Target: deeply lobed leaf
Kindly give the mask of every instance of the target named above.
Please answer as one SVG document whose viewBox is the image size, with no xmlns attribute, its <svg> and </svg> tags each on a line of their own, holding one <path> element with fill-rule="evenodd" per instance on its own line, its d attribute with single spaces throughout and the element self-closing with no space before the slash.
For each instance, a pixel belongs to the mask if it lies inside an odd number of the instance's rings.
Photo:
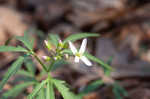
<svg viewBox="0 0 150 99">
<path fill-rule="evenodd" d="M 46 93 L 45 88 L 41 88 L 39 92 L 37 97 L 35 98 L 38 99 L 46 99 L 45 96 L 45 91 Z"/>
<path fill-rule="evenodd" d="M 6 99 L 10 97 L 14 97 L 13 98 L 20 94 L 25 88 L 35 83 L 33 82 L 27 82 L 17 85 L 2 95 L 2 99 Z"/>
<path fill-rule="evenodd" d="M 20 56 L 11 66 L 8 70 L 8 73 L 7 71 L 3 78 L 0 84 L 0 91 L 1 91 L 3 87 L 10 77 L 16 73 L 20 68 L 21 67 L 24 60 L 24 57 Z"/>
<path fill-rule="evenodd" d="M 70 93 L 68 86 L 67 88 L 65 84 L 67 84 L 63 81 L 55 79 L 52 80 L 54 84 L 63 97 L 65 99 L 76 99 L 76 97 L 71 91 Z"/>
<path fill-rule="evenodd" d="M 88 54 L 87 52 L 83 54 L 89 59 L 101 65 L 105 68 L 109 70 L 112 70 L 112 68 L 107 64 L 103 62 L 103 61 L 96 57 L 90 54 Z"/>
<path fill-rule="evenodd" d="M 26 57 L 24 62 L 28 72 L 30 72 L 31 75 L 32 73 L 33 77 L 35 75 L 36 67 L 34 63 L 35 62 L 33 62 L 31 57 Z"/>
<path fill-rule="evenodd" d="M 44 86 L 47 82 L 47 80 L 42 81 L 40 84 L 38 84 L 34 90 L 32 92 L 27 98 L 29 99 L 33 99 L 35 96 L 40 90 L 40 89 L 44 87 Z"/>
<path fill-rule="evenodd" d="M 69 41 L 74 41 L 84 38 L 91 37 L 95 37 L 99 36 L 99 34 L 93 33 L 77 33 L 79 34 L 75 34 L 71 35 L 64 40 L 64 44 L 65 43 Z"/>
<path fill-rule="evenodd" d="M 116 82 L 113 84 L 113 90 L 112 88 L 114 95 L 115 93 L 115 98 L 118 99 L 123 99 L 123 96 L 128 96 L 128 95 L 127 91 Z"/>
<path fill-rule="evenodd" d="M 57 46 L 59 42 L 58 42 L 60 39 L 58 35 L 56 34 L 49 34 L 49 36 L 50 42 L 56 46 Z"/>
<path fill-rule="evenodd" d="M 24 36 L 17 36 L 16 38 L 20 41 L 30 50 L 34 49 L 33 48 L 33 46 L 34 40 L 31 40 L 29 36 L 28 37 L 27 33 L 24 33 Z"/>
<path fill-rule="evenodd" d="M 0 52 L 26 52 L 28 51 L 24 48 L 19 46 L 16 47 L 12 46 L 7 46 L 3 45 L 5 46 L 0 46 Z"/>
<path fill-rule="evenodd" d="M 97 80 L 93 82 L 87 86 L 84 90 L 80 92 L 79 96 L 81 96 L 81 97 L 97 89 L 100 85 L 104 84 L 105 83 L 101 80 Z"/>
<path fill-rule="evenodd" d="M 47 83 L 46 98 L 47 99 L 55 99 L 54 88 L 53 87 L 53 83 L 49 80 Z"/>
</svg>

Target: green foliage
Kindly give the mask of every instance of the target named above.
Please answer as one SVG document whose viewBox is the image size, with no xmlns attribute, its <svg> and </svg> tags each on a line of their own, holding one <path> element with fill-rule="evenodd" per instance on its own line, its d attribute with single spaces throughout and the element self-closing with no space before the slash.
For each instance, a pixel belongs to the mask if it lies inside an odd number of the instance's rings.
<svg viewBox="0 0 150 99">
<path fill-rule="evenodd" d="M 104 73 L 106 76 L 110 76 L 111 70 L 106 69 L 108 68 L 102 68 L 104 69 Z M 112 56 L 111 56 L 106 63 L 109 65 L 111 65 L 113 58 Z"/>
<path fill-rule="evenodd" d="M 3 80 L 0 83 L 0 89 L 1 91 L 3 87 L 6 82 L 7 82 L 9 78 L 17 72 L 21 77 L 20 78 L 16 78 L 14 82 L 19 81 L 23 81 L 24 83 L 18 85 L 13 88 L 9 91 L 3 94 L 3 98 L 6 99 L 10 97 L 15 97 L 27 87 L 30 85 L 32 85 L 34 89 L 33 90 L 31 94 L 26 98 L 31 99 L 35 99 L 33 98 L 40 99 L 55 99 L 55 95 L 54 86 L 58 90 L 64 99 L 81 99 L 84 95 L 96 90 L 100 85 L 104 84 L 105 83 L 101 80 L 97 80 L 88 85 L 83 91 L 82 90 L 78 96 L 77 96 L 71 92 L 67 86 L 66 85 L 65 81 L 55 79 L 51 77 L 50 72 L 60 67 L 64 64 L 68 64 L 67 63 L 64 58 L 66 54 L 71 55 L 73 55 L 71 50 L 67 48 L 69 47 L 68 46 L 67 42 L 70 41 L 75 41 L 84 38 L 91 37 L 95 37 L 99 36 L 99 34 L 93 33 L 83 33 L 75 34 L 71 35 L 65 39 L 62 43 L 59 43 L 60 37 L 56 34 L 49 34 L 49 40 L 50 44 L 48 44 L 49 52 L 50 56 L 49 54 L 50 62 L 49 60 L 50 65 L 49 66 L 45 63 L 37 56 L 33 49 L 34 40 L 30 39 L 29 35 L 26 33 L 24 33 L 24 37 L 20 36 L 16 37 L 17 39 L 23 43 L 25 48 L 19 46 L 15 47 L 12 46 L 0 46 L 0 52 L 25 52 L 27 56 L 23 57 L 19 57 L 12 65 L 8 70 L 8 71 L 4 76 Z M 106 71 L 105 75 L 109 75 L 112 69 L 108 64 L 106 64 L 101 60 L 85 52 L 84 55 L 89 59 L 101 65 L 104 69 L 104 71 Z M 115 82 L 114 86 L 113 91 L 118 99 L 121 99 L 119 95 L 121 94 L 126 95 L 126 94 L 123 88 L 119 86 Z M 31 56 L 35 58 L 40 64 L 43 68 L 39 75 L 37 77 L 35 72 L 36 70 L 32 59 Z M 44 74 L 48 74 L 48 78 L 39 83 L 39 81 L 41 81 L 43 75 L 41 75 L 44 70 Z M 21 68 L 23 61 L 25 64 L 25 69 L 19 70 L 20 66 Z M 51 50 L 51 44 L 55 46 L 57 50 Z M 6 45 L 10 42 L 9 38 L 6 44 Z"/>
<path fill-rule="evenodd" d="M 34 77 L 33 76 L 30 72 L 23 70 L 19 70 L 17 73 L 17 74 L 30 77 Z"/>
<path fill-rule="evenodd" d="M 64 44 L 65 43 L 69 41 L 74 41 L 84 38 L 91 37 L 95 37 L 99 36 L 99 34 L 93 33 L 77 33 L 79 34 L 75 34 L 71 35 L 64 40 Z"/>
<path fill-rule="evenodd" d="M 99 64 L 105 68 L 103 69 L 110 70 L 108 71 L 112 70 L 111 66 L 103 62 L 103 61 L 96 57 L 92 55 L 87 52 L 85 52 L 84 55 L 89 59 Z M 66 49 L 61 52 L 65 54 L 73 55 L 72 51 L 70 49 Z M 110 59 L 109 61 L 111 61 Z"/>
<path fill-rule="evenodd" d="M 13 82 L 15 83 L 20 82 L 37 82 L 36 78 L 35 77 L 23 76 L 18 76 L 18 78 L 17 76 Z"/>
<path fill-rule="evenodd" d="M 75 95 L 69 91 L 69 89 L 70 88 L 66 87 L 65 83 L 66 84 L 64 81 L 60 80 L 52 79 L 54 80 L 52 80 L 54 84 L 63 97 L 65 99 L 76 99 Z"/>
<path fill-rule="evenodd" d="M 5 74 L 3 79 L 2 80 L 0 84 L 0 91 L 1 91 L 3 87 L 10 77 L 16 73 L 20 68 L 21 67 L 24 60 L 24 59 L 25 58 L 20 56 L 12 65 L 8 70 L 9 71 L 5 73 L 7 74 Z"/>
<path fill-rule="evenodd" d="M 109 70 L 112 70 L 112 68 L 107 64 L 103 62 L 103 61 L 96 57 L 87 53 L 84 53 L 85 56 L 89 59 L 99 64 L 105 68 Z"/>
<path fill-rule="evenodd" d="M 34 95 L 38 95 L 37 94 L 40 90 L 40 89 L 44 87 L 44 86 L 47 82 L 47 80 L 42 81 L 39 85 L 38 83 L 36 87 L 32 92 L 27 98 L 30 99 L 32 99 L 36 96 Z"/>
<path fill-rule="evenodd" d="M 26 34 L 25 32 L 23 37 L 21 36 L 17 36 L 16 38 L 20 41 L 30 50 L 34 49 L 33 48 L 33 44 L 34 42 L 33 38 L 32 41 L 27 33 Z"/>
<path fill-rule="evenodd" d="M 72 51 L 69 49 L 65 49 L 61 52 L 64 54 L 66 54 L 73 55 Z"/>
<path fill-rule="evenodd" d="M 55 95 L 54 92 L 53 83 L 49 80 L 47 83 L 47 87 L 46 90 L 47 88 L 46 93 L 46 99 L 55 99 Z"/>
<path fill-rule="evenodd" d="M 78 96 L 82 97 L 83 96 L 89 93 L 94 91 L 100 86 L 104 84 L 105 83 L 101 80 L 97 80 L 93 82 L 86 87 L 85 88 L 85 89 L 80 92 Z"/>
<path fill-rule="evenodd" d="M 35 75 L 36 67 L 35 69 L 35 64 L 33 62 L 31 57 L 26 57 L 24 62 L 28 72 L 30 72 L 31 75 Z"/>
<path fill-rule="evenodd" d="M 53 45 L 57 46 L 59 42 L 58 42 L 60 39 L 58 35 L 56 34 L 49 34 L 49 40 Z"/>
<path fill-rule="evenodd" d="M 24 48 L 19 46 L 16 47 L 12 46 L 0 46 L 0 52 L 26 52 L 28 51 Z"/>
<path fill-rule="evenodd" d="M 39 92 L 37 97 L 35 98 L 38 99 L 45 99 L 45 88 L 41 88 L 41 90 Z"/>
<path fill-rule="evenodd" d="M 6 92 L 2 95 L 2 99 L 6 99 L 10 97 L 13 98 L 14 98 L 18 95 L 24 90 L 25 90 L 25 88 L 35 83 L 33 82 L 28 82 L 20 84 L 19 84 L 14 87 L 8 91 Z"/>
<path fill-rule="evenodd" d="M 123 96 L 128 96 L 128 94 L 124 88 L 122 87 L 117 83 L 117 82 L 113 84 L 113 92 L 115 95 L 116 99 L 123 99 L 122 95 Z"/>
</svg>

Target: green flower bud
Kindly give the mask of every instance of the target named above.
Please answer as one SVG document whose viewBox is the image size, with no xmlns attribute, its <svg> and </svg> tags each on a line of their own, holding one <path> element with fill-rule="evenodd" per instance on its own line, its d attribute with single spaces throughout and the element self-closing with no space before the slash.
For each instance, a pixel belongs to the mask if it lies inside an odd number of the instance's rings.
<svg viewBox="0 0 150 99">
<path fill-rule="evenodd" d="M 42 56 L 43 59 L 47 61 L 50 61 L 51 58 L 47 56 Z"/>
<path fill-rule="evenodd" d="M 60 60 L 61 58 L 61 56 L 57 56 L 53 58 L 56 60 Z"/>
<path fill-rule="evenodd" d="M 58 45 L 60 49 L 65 47 L 64 46 L 64 45 L 61 40 L 59 40 L 59 44 Z"/>
<path fill-rule="evenodd" d="M 48 50 L 52 50 L 50 49 L 52 48 L 51 43 L 46 40 L 44 40 L 44 42 L 46 46 L 48 49 Z"/>
</svg>

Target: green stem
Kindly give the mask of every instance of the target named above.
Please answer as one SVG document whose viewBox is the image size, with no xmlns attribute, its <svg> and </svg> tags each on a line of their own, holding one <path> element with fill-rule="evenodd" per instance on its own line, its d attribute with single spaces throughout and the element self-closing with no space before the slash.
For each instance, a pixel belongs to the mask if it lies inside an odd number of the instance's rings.
<svg viewBox="0 0 150 99">
<path fill-rule="evenodd" d="M 49 72 L 48 74 L 48 79 L 50 80 L 52 78 Z"/>
<path fill-rule="evenodd" d="M 38 57 L 34 52 L 33 54 L 32 54 L 35 58 L 41 65 L 46 72 L 48 72 L 48 71 L 45 65 Z"/>
<path fill-rule="evenodd" d="M 52 65 L 56 62 L 53 60 L 48 69 L 49 72 L 52 68 L 54 66 Z"/>
</svg>

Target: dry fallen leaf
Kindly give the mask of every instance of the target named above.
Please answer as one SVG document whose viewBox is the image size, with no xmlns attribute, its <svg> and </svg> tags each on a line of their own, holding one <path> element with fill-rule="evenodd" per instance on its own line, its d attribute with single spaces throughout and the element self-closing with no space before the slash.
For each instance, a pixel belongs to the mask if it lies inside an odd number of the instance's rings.
<svg viewBox="0 0 150 99">
<path fill-rule="evenodd" d="M 5 41 L 10 37 L 16 35 L 20 36 L 23 35 L 24 31 L 27 29 L 27 25 L 23 22 L 23 15 L 22 15 L 18 12 L 14 10 L 10 9 L 12 8 L 2 7 L 1 5 L 0 10 L 0 20 L 1 18 L 0 25 L 0 36 L 1 34 L 0 39 L 0 45 L 4 44 Z"/>
</svg>

